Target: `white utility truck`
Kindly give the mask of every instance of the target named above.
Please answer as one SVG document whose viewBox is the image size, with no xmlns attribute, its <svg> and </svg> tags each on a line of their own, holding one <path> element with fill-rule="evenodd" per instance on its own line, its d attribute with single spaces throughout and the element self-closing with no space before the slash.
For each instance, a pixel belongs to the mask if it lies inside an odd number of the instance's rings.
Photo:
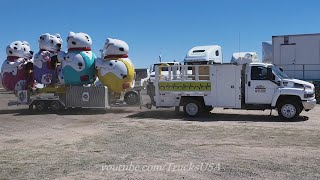
<svg viewBox="0 0 320 180">
<path fill-rule="evenodd" d="M 288 76 L 272 64 L 254 63 L 247 59 L 240 59 L 234 64 L 220 64 L 198 65 L 179 65 L 169 66 L 166 78 L 161 72 L 159 66 L 155 65 L 155 79 L 153 83 L 154 87 L 153 101 L 153 105 L 157 107 L 178 107 L 183 106 L 184 113 L 189 116 L 196 116 L 205 111 L 211 111 L 213 107 L 218 107 L 236 109 L 259 110 L 272 109 L 277 109 L 279 114 L 282 118 L 289 119 L 295 118 L 300 114 L 302 110 L 308 111 L 312 109 L 316 104 L 314 88 L 313 84 L 303 81 L 289 78 Z M 181 69 L 181 73 L 170 73 L 176 68 Z M 201 68 L 208 68 L 207 73 L 200 73 Z M 188 70 L 191 66 L 192 72 Z"/>
</svg>

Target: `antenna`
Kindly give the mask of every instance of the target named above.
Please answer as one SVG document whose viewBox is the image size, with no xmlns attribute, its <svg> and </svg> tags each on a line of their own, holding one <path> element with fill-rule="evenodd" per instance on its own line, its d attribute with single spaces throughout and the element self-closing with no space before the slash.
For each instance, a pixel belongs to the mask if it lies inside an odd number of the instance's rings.
<svg viewBox="0 0 320 180">
<path fill-rule="evenodd" d="M 160 52 L 159 58 L 159 62 L 161 62 L 162 58 L 162 53 Z"/>
</svg>

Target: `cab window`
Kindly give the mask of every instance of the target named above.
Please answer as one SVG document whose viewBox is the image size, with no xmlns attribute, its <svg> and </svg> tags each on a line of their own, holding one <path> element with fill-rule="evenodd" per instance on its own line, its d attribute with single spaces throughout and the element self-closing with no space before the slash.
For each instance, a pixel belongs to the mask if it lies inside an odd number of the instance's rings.
<svg viewBox="0 0 320 180">
<path fill-rule="evenodd" d="M 252 66 L 251 69 L 251 80 L 267 80 L 267 69 L 266 67 L 256 66 Z"/>
</svg>

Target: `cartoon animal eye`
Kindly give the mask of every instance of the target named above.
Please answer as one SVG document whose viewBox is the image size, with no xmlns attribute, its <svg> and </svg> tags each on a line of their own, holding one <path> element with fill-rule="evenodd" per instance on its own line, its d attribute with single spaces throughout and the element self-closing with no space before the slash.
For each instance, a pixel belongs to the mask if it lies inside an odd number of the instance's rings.
<svg viewBox="0 0 320 180">
<path fill-rule="evenodd" d="M 124 51 L 124 48 L 120 47 L 122 48 L 119 48 L 120 51 Z"/>
<path fill-rule="evenodd" d="M 26 48 L 24 48 L 24 51 L 26 51 Z"/>
<path fill-rule="evenodd" d="M 52 39 L 51 41 L 52 45 L 54 43 Z"/>
<path fill-rule="evenodd" d="M 71 44 L 76 45 L 76 42 L 74 41 L 71 42 L 73 43 Z"/>
<path fill-rule="evenodd" d="M 67 42 L 68 42 L 70 38 L 68 36 L 67 38 Z"/>
<path fill-rule="evenodd" d="M 13 52 L 11 51 L 8 52 L 11 54 L 13 54 Z"/>
<path fill-rule="evenodd" d="M 16 42 L 15 45 L 18 45 Z"/>
</svg>

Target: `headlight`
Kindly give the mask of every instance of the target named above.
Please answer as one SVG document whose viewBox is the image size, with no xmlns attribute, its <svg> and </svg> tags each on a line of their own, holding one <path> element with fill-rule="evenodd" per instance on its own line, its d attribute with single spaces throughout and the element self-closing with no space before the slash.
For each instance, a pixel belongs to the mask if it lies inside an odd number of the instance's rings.
<svg viewBox="0 0 320 180">
<path fill-rule="evenodd" d="M 304 88 L 306 87 L 302 84 L 294 83 L 294 87 L 297 88 Z"/>
<path fill-rule="evenodd" d="M 312 90 L 312 87 L 307 85 L 305 85 L 304 88 L 306 90 Z"/>
</svg>

